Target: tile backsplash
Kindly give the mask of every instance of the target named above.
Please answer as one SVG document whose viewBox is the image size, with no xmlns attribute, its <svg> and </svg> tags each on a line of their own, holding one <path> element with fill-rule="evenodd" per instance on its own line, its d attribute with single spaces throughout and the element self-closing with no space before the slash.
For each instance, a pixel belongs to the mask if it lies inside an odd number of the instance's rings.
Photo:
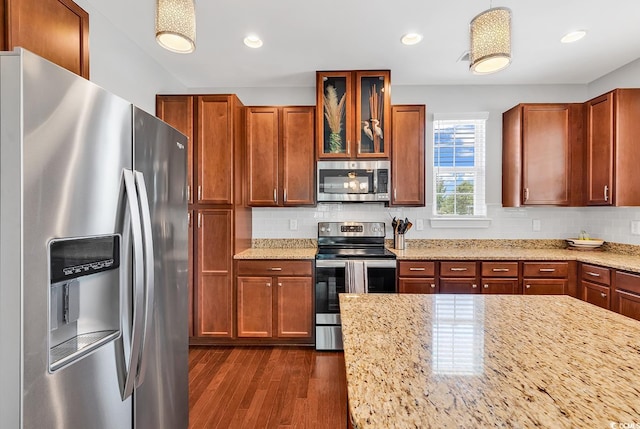
<svg viewBox="0 0 640 429">
<path fill-rule="evenodd" d="M 640 245 L 640 235 L 631 235 L 633 221 L 640 221 L 640 208 L 614 207 L 586 207 L 572 208 L 550 207 L 517 208 L 503 208 L 499 205 L 488 205 L 488 227 L 484 222 L 481 227 L 470 227 L 469 222 L 463 222 L 445 227 L 433 227 L 431 220 L 433 218 L 431 206 L 416 208 L 404 208 L 385 207 L 381 204 L 318 204 L 318 207 L 302 208 L 253 208 L 253 239 L 274 238 L 291 238 L 314 239 L 317 234 L 317 223 L 323 221 L 382 221 L 387 225 L 387 238 L 392 238 L 391 220 L 394 216 L 400 218 L 408 218 L 415 225 L 407 234 L 407 239 L 461 239 L 465 238 L 480 239 L 560 239 L 577 237 L 581 230 L 585 230 L 591 236 L 618 243 Z M 417 230 L 418 220 L 423 222 L 423 230 Z"/>
</svg>

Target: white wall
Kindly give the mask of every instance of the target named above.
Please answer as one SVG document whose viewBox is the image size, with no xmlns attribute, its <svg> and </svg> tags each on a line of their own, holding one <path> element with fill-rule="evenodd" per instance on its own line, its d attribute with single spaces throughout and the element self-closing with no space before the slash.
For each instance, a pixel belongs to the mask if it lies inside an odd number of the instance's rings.
<svg viewBox="0 0 640 429">
<path fill-rule="evenodd" d="M 617 87 L 640 87 L 640 59 L 587 85 L 511 86 L 393 86 L 392 104 L 427 104 L 427 201 L 432 201 L 431 176 L 433 113 L 488 111 L 490 115 L 487 127 L 487 192 L 488 216 L 492 221 L 489 228 L 475 229 L 435 229 L 430 227 L 431 203 L 424 208 L 386 208 L 381 205 L 341 204 L 321 204 L 314 208 L 270 209 L 254 209 L 253 228 L 255 238 L 315 238 L 317 222 L 323 220 L 372 220 L 389 222 L 391 216 L 408 217 L 413 221 L 423 218 L 425 225 L 424 231 L 412 230 L 406 238 L 564 238 L 577 235 L 581 229 L 610 241 L 640 245 L 640 236 L 630 236 L 631 220 L 640 220 L 640 208 L 545 208 L 503 209 L 500 204 L 501 198 L 501 113 L 520 102 L 581 102 Z M 90 57 L 91 80 L 150 112 L 155 112 L 155 93 L 236 93 L 246 105 L 315 105 L 315 82 L 309 82 L 309 87 L 272 88 L 186 88 L 157 62 L 146 54 L 85 0 L 76 0 L 90 15 Z M 299 227 L 295 230 L 289 230 L 290 219 L 295 219 Z M 540 221 L 540 231 L 533 231 L 532 225 L 534 220 Z"/>
<path fill-rule="evenodd" d="M 86 0 L 75 0 L 76 3 L 89 13 L 90 19 L 90 39 L 89 43 L 90 51 L 90 80 L 111 92 L 133 103 L 150 113 L 155 114 L 155 94 L 166 92 L 183 92 L 187 89 L 172 75 L 167 72 L 160 64 L 144 52 L 118 29 Z"/>
</svg>

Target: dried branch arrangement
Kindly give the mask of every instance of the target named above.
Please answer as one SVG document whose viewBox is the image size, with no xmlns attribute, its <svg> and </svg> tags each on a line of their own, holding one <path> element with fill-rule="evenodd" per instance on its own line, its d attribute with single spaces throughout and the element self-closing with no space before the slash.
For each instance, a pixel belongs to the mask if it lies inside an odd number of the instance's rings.
<svg viewBox="0 0 640 429">
<path fill-rule="evenodd" d="M 330 135 L 330 143 L 329 148 L 332 153 L 338 153 L 343 151 L 342 146 L 341 132 L 342 130 L 342 120 L 344 115 L 345 109 L 346 94 L 343 94 L 339 101 L 336 89 L 333 85 L 328 85 L 326 88 L 325 94 L 323 94 L 324 114 L 331 132 Z"/>
</svg>

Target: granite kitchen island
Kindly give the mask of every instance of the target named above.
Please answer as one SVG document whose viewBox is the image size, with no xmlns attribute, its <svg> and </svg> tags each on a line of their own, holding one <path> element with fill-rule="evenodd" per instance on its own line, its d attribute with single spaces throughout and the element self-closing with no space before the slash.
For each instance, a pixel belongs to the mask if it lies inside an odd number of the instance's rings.
<svg viewBox="0 0 640 429">
<path fill-rule="evenodd" d="M 419 295 L 341 294 L 340 298 L 350 414 L 354 428 L 481 428 L 494 427 L 517 428 L 587 428 L 640 427 L 640 322 L 567 296 L 445 295 Z"/>
</svg>

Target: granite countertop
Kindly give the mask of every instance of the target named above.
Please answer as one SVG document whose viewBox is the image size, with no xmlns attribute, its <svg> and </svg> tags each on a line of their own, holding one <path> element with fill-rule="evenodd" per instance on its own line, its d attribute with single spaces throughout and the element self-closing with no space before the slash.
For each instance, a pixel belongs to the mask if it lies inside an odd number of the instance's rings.
<svg viewBox="0 0 640 429">
<path fill-rule="evenodd" d="M 251 248 L 234 255 L 234 259 L 288 259 L 295 260 L 304 259 L 311 260 L 315 259 L 317 248 L 313 247 L 314 248 Z"/>
<path fill-rule="evenodd" d="M 474 428 L 497 427 L 522 428 L 607 428 L 640 423 L 640 322 L 567 296 L 441 295 L 363 295 L 341 294 L 340 299 L 350 415 L 356 429 L 418 428 Z"/>
</svg>

